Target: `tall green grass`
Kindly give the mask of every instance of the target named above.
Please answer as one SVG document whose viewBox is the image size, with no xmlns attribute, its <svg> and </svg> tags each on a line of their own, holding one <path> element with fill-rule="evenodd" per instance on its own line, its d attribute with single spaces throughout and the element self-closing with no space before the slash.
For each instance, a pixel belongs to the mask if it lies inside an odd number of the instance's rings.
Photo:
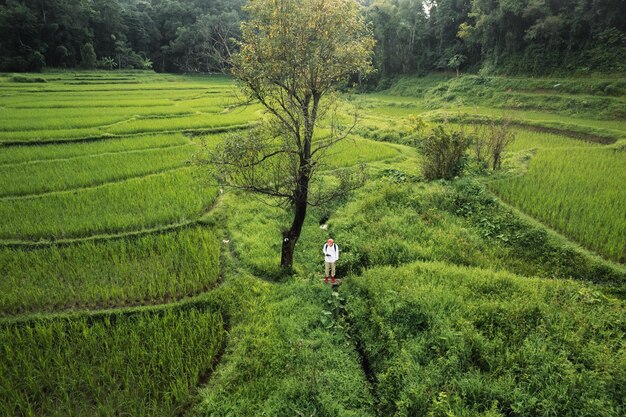
<svg viewBox="0 0 626 417">
<path fill-rule="evenodd" d="M 352 334 L 359 339 L 373 376 L 377 414 L 387 416 L 566 416 L 621 416 L 626 410 L 626 388 L 623 383 L 626 378 L 625 318 L 620 303 L 608 299 L 594 289 L 570 282 L 520 277 L 507 273 L 435 263 L 417 263 L 398 268 L 376 268 L 366 271 L 363 276 L 351 278 L 341 289 L 349 314 Z"/>
<path fill-rule="evenodd" d="M 311 416 L 372 417 L 372 401 L 365 376 L 360 366 L 358 357 L 345 333 L 332 319 L 331 306 L 334 298 L 322 284 L 312 285 L 307 282 L 288 283 L 278 286 L 269 284 L 240 271 L 238 276 L 219 290 L 224 291 L 224 299 L 233 313 L 229 342 L 219 367 L 205 386 L 200 389 L 190 416 L 232 416 L 249 417 L 265 415 L 270 416 Z"/>
<path fill-rule="evenodd" d="M 205 309 L 193 309 L 181 310 L 165 309 L 160 311 L 131 314 L 110 314 L 99 317 L 62 318 L 0 325 L 0 399 L 0 414 L 4 416 L 111 416 L 116 415 L 149 416 L 173 416 L 181 412 L 202 375 L 211 368 L 213 360 L 224 340 L 223 319 L 220 313 Z"/>
<path fill-rule="evenodd" d="M 177 133 L 157 134 L 124 138 L 112 138 L 84 143 L 47 145 L 18 146 L 4 147 L 0 153 L 0 164 L 14 164 L 55 159 L 65 159 L 112 153 L 162 148 L 189 144 L 190 140 L 182 134 Z"/>
<path fill-rule="evenodd" d="M 621 150 L 596 148 L 592 149 L 542 150 L 532 159 L 527 175 L 494 182 L 489 185 L 505 200 L 560 231 L 593 250 L 615 261 L 626 262 L 626 171 L 626 152 Z"/>
<path fill-rule="evenodd" d="M 583 147 L 588 147 L 599 146 L 599 145 L 589 142 L 566 137 L 558 134 L 543 132 L 536 132 L 523 129 L 514 129 L 515 137 L 514 141 L 507 150 L 512 152 L 531 149 L 558 148 Z M 565 149 L 563 152 L 567 152 Z"/>
<path fill-rule="evenodd" d="M 0 129 L 6 137 L 13 131 L 29 131 L 79 128 L 104 126 L 138 117 L 157 117 L 162 116 L 178 117 L 193 113 L 191 109 L 182 109 L 171 107 L 122 107 L 118 108 L 114 107 L 104 110 L 102 108 L 58 109 L 5 109 L 0 117 Z"/>
<path fill-rule="evenodd" d="M 71 159 L 48 161 L 41 161 L 25 164 L 6 166 L 0 166 L 0 198 L 9 196 L 14 197 L 98 185 L 159 172 L 169 169 L 183 166 L 190 158 L 194 149 L 193 145 L 182 145 L 182 146 L 123 152 L 111 154 L 85 156 Z"/>
<path fill-rule="evenodd" d="M 393 158 L 400 155 L 399 151 L 390 145 L 358 137 L 350 137 L 336 144 L 327 152 L 322 160 L 323 168 L 334 169 L 349 167 L 361 164 L 366 164 L 371 162 Z"/>
<path fill-rule="evenodd" d="M 0 312 L 12 314 L 18 311 L 33 311 L 72 308 L 77 305 L 90 308 L 140 303 L 191 294 L 200 290 L 204 290 L 216 284 L 219 273 L 219 242 L 214 232 L 201 226 L 160 234 L 151 234 L 139 237 L 97 242 L 85 242 L 64 246 L 51 246 L 27 251 L 16 249 L 0 248 Z"/>
<path fill-rule="evenodd" d="M 129 134 L 143 132 L 156 132 L 166 130 L 181 130 L 199 128 L 210 128 L 223 127 L 233 125 L 244 125 L 249 123 L 255 119 L 258 108 L 256 106 L 243 109 L 236 109 L 226 113 L 216 114 L 205 114 L 167 118 L 145 119 L 133 120 L 126 122 L 113 125 L 104 129 L 106 132 L 114 134 Z"/>
<path fill-rule="evenodd" d="M 142 178 L 132 179 L 123 182 L 107 184 L 93 188 L 52 194 L 32 198 L 0 201 L 0 215 L 4 220 L 0 225 L 0 238 L 16 240 L 25 239 L 30 240 L 71 238 L 138 230 L 179 223 L 183 224 L 198 218 L 211 204 L 217 196 L 217 188 L 213 186 L 204 186 L 194 179 L 194 168 L 183 168 Z"/>
</svg>

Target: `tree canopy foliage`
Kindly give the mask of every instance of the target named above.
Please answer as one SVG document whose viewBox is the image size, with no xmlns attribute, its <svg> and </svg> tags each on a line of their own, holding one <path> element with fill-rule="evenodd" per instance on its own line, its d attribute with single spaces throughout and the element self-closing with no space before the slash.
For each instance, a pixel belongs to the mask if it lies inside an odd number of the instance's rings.
<svg viewBox="0 0 626 417">
<path fill-rule="evenodd" d="M 373 81 L 393 75 L 422 73 L 435 70 L 484 71 L 488 73 L 507 73 L 543 74 L 558 71 L 601 72 L 626 72 L 626 2 L 622 0 L 360 0 L 366 20 L 371 23 L 377 43 L 374 63 L 378 74 Z M 81 52 L 87 44 L 93 45 L 100 67 L 110 68 L 105 58 L 114 60 L 120 68 L 143 68 L 152 65 L 156 71 L 183 72 L 202 72 L 223 70 L 224 57 L 232 53 L 233 39 L 240 39 L 239 23 L 244 18 L 241 8 L 246 0 L 0 0 L 0 71 L 38 70 L 44 67 L 68 67 L 89 66 Z"/>
</svg>

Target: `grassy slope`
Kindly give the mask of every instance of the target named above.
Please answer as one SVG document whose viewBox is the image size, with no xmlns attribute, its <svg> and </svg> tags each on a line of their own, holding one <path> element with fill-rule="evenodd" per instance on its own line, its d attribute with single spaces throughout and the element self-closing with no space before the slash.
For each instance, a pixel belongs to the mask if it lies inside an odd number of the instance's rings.
<svg viewBox="0 0 626 417">
<path fill-rule="evenodd" d="M 353 331 L 361 340 L 373 371 L 378 415 L 392 416 L 425 415 L 443 416 L 447 415 L 498 416 L 511 415 L 558 416 L 619 416 L 625 411 L 623 380 L 626 376 L 626 350 L 621 342 L 626 324 L 620 303 L 603 297 L 587 286 L 571 282 L 530 278 L 484 269 L 452 266 L 445 263 L 418 262 L 398 268 L 379 267 L 369 270 L 361 277 L 352 279 L 340 291 L 346 299 Z"/>
<path fill-rule="evenodd" d="M 626 199 L 622 166 L 626 163 L 626 153 L 619 151 L 623 145 L 617 144 L 610 149 L 600 150 L 590 140 L 613 142 L 626 139 L 626 124 L 623 114 L 614 114 L 601 111 L 613 100 L 624 100 L 623 80 L 590 79 L 586 80 L 535 80 L 469 76 L 450 80 L 433 77 L 422 79 L 402 79 L 386 92 L 355 98 L 371 107 L 361 132 L 366 137 L 402 143 L 410 136 L 410 115 L 417 115 L 434 123 L 440 122 L 454 126 L 506 116 L 524 128 L 515 128 L 518 137 L 505 164 L 511 175 L 501 176 L 499 181 L 490 183 L 490 187 L 512 204 L 608 259 L 623 263 L 626 249 L 626 213 L 621 202 Z M 556 94 L 571 97 L 583 94 L 594 99 L 593 103 L 578 107 L 547 104 L 538 99 L 548 100 Z M 517 91 L 538 97 L 537 101 L 521 110 L 498 99 L 501 94 L 510 94 Z M 388 109 L 386 118 L 381 117 L 380 108 Z M 393 117 L 393 113 L 398 107 L 400 111 Z M 571 140 L 568 136 L 585 140 Z"/>
<path fill-rule="evenodd" d="M 626 208 L 623 204 L 626 200 L 626 192 L 623 186 L 626 182 L 626 152 L 603 148 L 590 150 L 584 149 L 568 149 L 565 158 L 562 150 L 557 149 L 540 152 L 532 160 L 528 171 L 524 176 L 493 182 L 490 185 L 503 199 L 512 203 L 554 228 L 565 232 L 575 240 L 615 261 L 626 262 Z"/>
<path fill-rule="evenodd" d="M 311 210 L 297 252 L 295 277 L 286 280 L 277 268 L 280 230 L 289 220 L 285 212 L 245 196 L 227 194 L 205 220 L 208 229 L 223 228 L 231 252 L 224 253 L 224 285 L 205 296 L 227 316 L 230 328 L 227 349 L 207 385 L 196 394 L 191 416 L 270 415 L 366 416 L 380 414 L 380 410 L 422 410 L 434 416 L 456 411 L 461 415 L 504 415 L 514 409 L 520 415 L 529 415 L 536 411 L 573 410 L 562 403 L 549 404 L 554 395 L 585 405 L 594 404 L 595 412 L 616 416 L 623 408 L 624 391 L 618 383 L 624 376 L 624 325 L 618 313 L 621 307 L 602 292 L 624 289 L 624 272 L 546 234 L 541 227 L 518 221 L 501 206 L 484 199 L 473 185 L 454 187 L 444 184 L 419 183 L 419 159 L 412 148 L 356 141 L 364 145 L 358 158 L 352 144 L 346 147 L 347 156 L 338 155 L 329 165 L 334 168 L 367 161 L 370 180 L 365 189 L 327 206 Z M 142 376 L 144 360 L 102 366 L 105 381 L 95 380 L 105 391 L 63 383 L 63 398 L 56 404 L 47 403 L 45 392 L 37 389 L 49 374 L 68 382 L 96 367 L 76 342 L 81 340 L 78 334 L 67 339 L 67 347 L 51 353 L 45 374 L 27 366 L 25 373 L 0 360 L 10 371 L 9 385 L 19 386 L 23 376 L 28 374 L 36 404 L 47 404 L 43 415 L 69 411 L 73 404 L 84 404 L 84 412 L 95 412 L 83 399 L 103 405 L 106 392 L 117 391 L 120 368 Z M 370 324 L 373 317 L 389 321 L 388 328 L 413 347 L 412 335 L 423 333 L 413 313 L 423 311 L 415 294 L 426 294 L 429 275 L 442 275 L 440 290 L 432 303 L 479 298 L 493 293 L 497 300 L 472 304 L 469 313 L 459 304 L 448 321 L 447 310 L 433 309 L 433 315 L 442 325 L 429 334 L 442 359 L 431 363 L 425 379 L 420 358 L 409 355 L 410 348 L 381 355 L 383 366 L 368 371 L 389 370 L 387 379 L 378 378 L 372 392 L 360 361 L 375 363 L 370 350 L 360 359 L 357 347 L 370 349 L 386 342 L 389 333 L 354 332 L 356 324 L 376 330 L 381 323 Z M 181 393 L 173 400 L 156 387 L 152 406 L 133 391 L 126 391 L 101 407 L 102 413 L 137 411 L 173 415 L 189 395 L 182 378 L 158 369 L 152 378 L 179 381 L 169 392 Z M 511 405 L 508 374 L 465 372 L 473 365 L 472 346 L 479 348 L 474 358 L 499 360 L 490 356 L 510 334 L 527 350 L 508 358 L 501 371 L 524 370 L 529 389 L 515 393 L 519 401 Z M 330 234 L 336 237 L 342 250 L 340 276 L 352 272 L 349 304 L 344 304 L 343 295 L 321 284 L 320 246 Z M 39 323 L 41 331 L 23 334 L 23 359 L 36 358 L 40 334 L 56 334 L 54 321 L 19 315 L 0 324 L 5 346 L 12 348 L 17 330 L 12 323 Z M 582 349 L 536 344 L 540 334 L 495 325 L 516 316 L 521 330 L 537 323 L 525 306 L 537 307 L 540 316 L 565 325 L 554 333 Z M 179 352 L 184 342 L 173 334 L 173 348 L 137 348 L 134 343 L 114 342 L 138 334 L 119 326 L 109 356 L 166 360 L 165 352 Z M 400 119 L 393 110 L 380 112 L 372 106 L 370 125 L 392 131 Z M 495 326 L 466 331 L 469 338 L 460 338 L 454 320 L 459 317 L 475 318 L 470 313 Z M 193 362 L 201 371 L 209 368 L 215 352 L 205 351 L 186 356 L 181 369 Z M 543 376 L 543 365 L 568 372 L 549 387 L 534 375 Z M 135 249 L 145 255 L 141 247 L 125 250 L 119 245 L 122 272 L 133 263 Z M 157 316 L 146 315 L 146 325 L 157 328 L 172 306 L 156 307 Z M 376 315 L 359 316 L 358 303 L 376 303 L 382 306 Z M 579 329 L 601 329 L 589 345 L 574 332 Z M 562 360 L 570 351 L 594 356 L 584 363 Z M 90 82 L 90 73 L 87 80 L 68 80 L 65 74 L 53 74 L 63 85 L 49 89 L 71 88 L 73 82 Z M 585 280 L 577 284 L 548 282 L 531 275 Z M 23 407 L 23 391 L 11 391 L 9 406 Z M 175 267 L 187 272 L 195 264 L 182 262 L 202 253 L 194 250 Z M 596 384 L 588 387 L 574 379 L 582 369 Z M 46 253 L 37 269 L 45 273 L 56 254 Z M 564 288 L 565 300 L 548 298 L 549 288 Z M 80 330 L 88 312 L 69 319 L 70 326 Z M 101 252 L 92 269 L 95 275 L 108 260 Z M 117 94 L 105 86 L 80 85 L 81 89 L 99 89 L 102 94 Z M 400 292 L 411 309 L 394 303 L 393 291 Z M 183 315 L 168 330 L 196 322 Z M 372 290 L 364 298 L 353 288 L 361 283 Z M 70 145 L 56 145 L 81 155 L 90 153 Z M 66 366 L 68 352 L 78 359 L 74 367 Z M 205 348 L 220 339 L 214 334 L 205 341 Z M 57 291 L 55 297 L 70 300 L 73 295 Z M 178 275 L 166 272 L 163 279 L 175 282 Z M 329 217 L 327 230 L 320 229 L 319 221 Z M 140 75 L 132 82 L 152 82 Z M 203 304 L 183 304 L 193 311 Z M 514 304 L 510 294 L 527 302 Z M 195 370 L 188 384 L 197 384 Z M 125 138 L 106 143 L 123 144 Z M 85 246 L 85 256 L 95 253 Z M 618 364 L 608 371 L 606 363 Z M 45 295 L 32 303 L 45 302 Z M 109 75 L 95 72 L 93 78 Z M 590 281 L 604 282 L 602 288 Z M 93 350 L 102 349 L 94 341 Z M 138 286 L 132 292 L 144 293 Z M 191 83 L 202 83 L 193 76 Z M 504 282 L 504 289 L 493 283 Z"/>
</svg>

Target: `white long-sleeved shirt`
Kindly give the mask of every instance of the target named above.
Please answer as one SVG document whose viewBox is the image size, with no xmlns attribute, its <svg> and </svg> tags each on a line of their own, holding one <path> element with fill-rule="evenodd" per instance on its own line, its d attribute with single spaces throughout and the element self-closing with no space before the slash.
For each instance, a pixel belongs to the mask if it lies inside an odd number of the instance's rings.
<svg viewBox="0 0 626 417">
<path fill-rule="evenodd" d="M 323 252 L 325 256 L 325 262 L 327 262 L 331 263 L 336 262 L 339 258 L 339 252 L 338 245 L 334 243 L 331 247 L 326 243 L 323 247 Z"/>
</svg>

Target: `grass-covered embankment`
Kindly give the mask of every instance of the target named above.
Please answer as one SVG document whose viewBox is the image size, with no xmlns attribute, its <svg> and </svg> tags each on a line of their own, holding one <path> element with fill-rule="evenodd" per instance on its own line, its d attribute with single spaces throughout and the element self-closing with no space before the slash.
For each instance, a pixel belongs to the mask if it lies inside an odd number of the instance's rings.
<svg viewBox="0 0 626 417">
<path fill-rule="evenodd" d="M 438 263 L 419 262 L 397 268 L 377 267 L 349 280 L 339 291 L 345 299 L 352 333 L 359 339 L 373 374 L 377 415 L 394 416 L 447 416 L 451 415 L 494 416 L 544 416 L 555 415 L 620 416 L 625 410 L 623 382 L 626 378 L 626 349 L 622 343 L 626 326 L 621 303 L 607 298 L 581 283 L 523 277 L 503 272 Z"/>
</svg>

